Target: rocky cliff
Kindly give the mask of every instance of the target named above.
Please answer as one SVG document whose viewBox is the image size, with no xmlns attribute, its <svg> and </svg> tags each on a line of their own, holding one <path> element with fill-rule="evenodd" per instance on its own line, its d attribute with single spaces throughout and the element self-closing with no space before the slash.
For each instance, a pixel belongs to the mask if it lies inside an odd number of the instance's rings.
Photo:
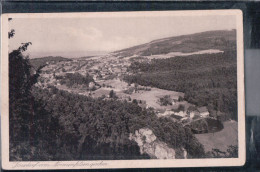
<svg viewBox="0 0 260 172">
<path fill-rule="evenodd" d="M 131 133 L 129 137 L 130 140 L 134 140 L 138 145 L 140 148 L 141 155 L 145 153 L 148 154 L 151 158 L 162 159 L 175 159 L 175 154 L 176 154 L 174 149 L 167 146 L 167 144 L 159 140 L 153 133 L 153 131 L 147 128 L 141 128 L 143 129 L 136 130 L 134 134 Z"/>
</svg>

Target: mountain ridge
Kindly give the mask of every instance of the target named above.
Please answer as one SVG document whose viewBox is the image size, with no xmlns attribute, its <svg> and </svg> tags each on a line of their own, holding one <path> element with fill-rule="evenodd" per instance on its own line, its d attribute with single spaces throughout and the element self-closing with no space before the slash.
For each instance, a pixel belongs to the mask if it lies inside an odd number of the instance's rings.
<svg viewBox="0 0 260 172">
<path fill-rule="evenodd" d="M 147 43 L 138 45 L 124 49 L 112 52 L 117 56 L 124 57 L 137 55 L 141 56 L 145 56 L 161 54 L 166 54 L 172 52 L 176 52 L 189 53 L 203 50 L 212 49 L 216 49 L 224 51 L 228 48 L 228 49 L 232 48 L 233 50 L 236 46 L 236 30 L 235 29 L 231 30 L 222 30 L 208 31 L 191 34 L 163 38 L 151 41 Z M 230 45 L 232 47 L 226 47 Z"/>
</svg>

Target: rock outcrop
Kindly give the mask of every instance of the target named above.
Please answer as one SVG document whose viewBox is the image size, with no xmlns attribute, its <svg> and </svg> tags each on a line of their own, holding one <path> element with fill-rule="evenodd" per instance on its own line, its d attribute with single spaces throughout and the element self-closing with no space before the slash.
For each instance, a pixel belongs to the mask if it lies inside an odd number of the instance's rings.
<svg viewBox="0 0 260 172">
<path fill-rule="evenodd" d="M 141 155 L 145 153 L 148 154 L 151 158 L 162 159 L 175 159 L 175 151 L 174 149 L 167 146 L 167 144 L 159 140 L 153 133 L 153 131 L 147 128 L 141 128 L 143 129 L 136 130 L 134 134 L 131 133 L 129 137 L 130 140 L 134 140 L 138 145 L 140 148 Z"/>
</svg>

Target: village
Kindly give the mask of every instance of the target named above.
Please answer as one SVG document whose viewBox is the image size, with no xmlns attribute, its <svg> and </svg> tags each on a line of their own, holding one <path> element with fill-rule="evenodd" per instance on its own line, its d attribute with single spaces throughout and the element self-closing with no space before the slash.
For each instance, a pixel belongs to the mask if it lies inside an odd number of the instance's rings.
<svg viewBox="0 0 260 172">
<path fill-rule="evenodd" d="M 95 98 L 99 98 L 108 99 L 115 98 L 118 100 L 137 103 L 140 107 L 153 110 L 159 118 L 164 117 L 187 126 L 196 121 L 209 118 L 214 119 L 210 114 L 206 106 L 198 107 L 184 100 L 184 93 L 160 89 L 158 88 L 143 86 L 133 83 L 129 84 L 123 81 L 123 75 L 130 74 L 127 69 L 133 59 L 136 60 L 147 60 L 144 58 L 136 58 L 132 57 L 128 58 L 119 58 L 111 55 L 102 56 L 73 59 L 72 61 L 48 62 L 42 70 L 41 75 L 37 84 L 38 87 L 47 88 L 51 86 L 54 86 L 59 89 L 78 94 Z M 83 76 L 90 75 L 94 80 L 87 85 L 73 85 L 69 87 L 62 83 L 60 79 L 69 74 L 79 74 Z M 201 132 L 207 132 L 206 130 Z"/>
</svg>

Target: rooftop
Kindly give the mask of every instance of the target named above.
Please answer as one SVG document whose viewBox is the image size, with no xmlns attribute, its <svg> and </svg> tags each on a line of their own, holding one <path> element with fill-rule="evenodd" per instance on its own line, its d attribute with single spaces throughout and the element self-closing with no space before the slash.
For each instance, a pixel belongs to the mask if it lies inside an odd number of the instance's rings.
<svg viewBox="0 0 260 172">
<path fill-rule="evenodd" d="M 208 112 L 208 110 L 206 106 L 202 106 L 204 107 L 199 107 L 198 110 L 200 113 L 207 112 Z"/>
</svg>

